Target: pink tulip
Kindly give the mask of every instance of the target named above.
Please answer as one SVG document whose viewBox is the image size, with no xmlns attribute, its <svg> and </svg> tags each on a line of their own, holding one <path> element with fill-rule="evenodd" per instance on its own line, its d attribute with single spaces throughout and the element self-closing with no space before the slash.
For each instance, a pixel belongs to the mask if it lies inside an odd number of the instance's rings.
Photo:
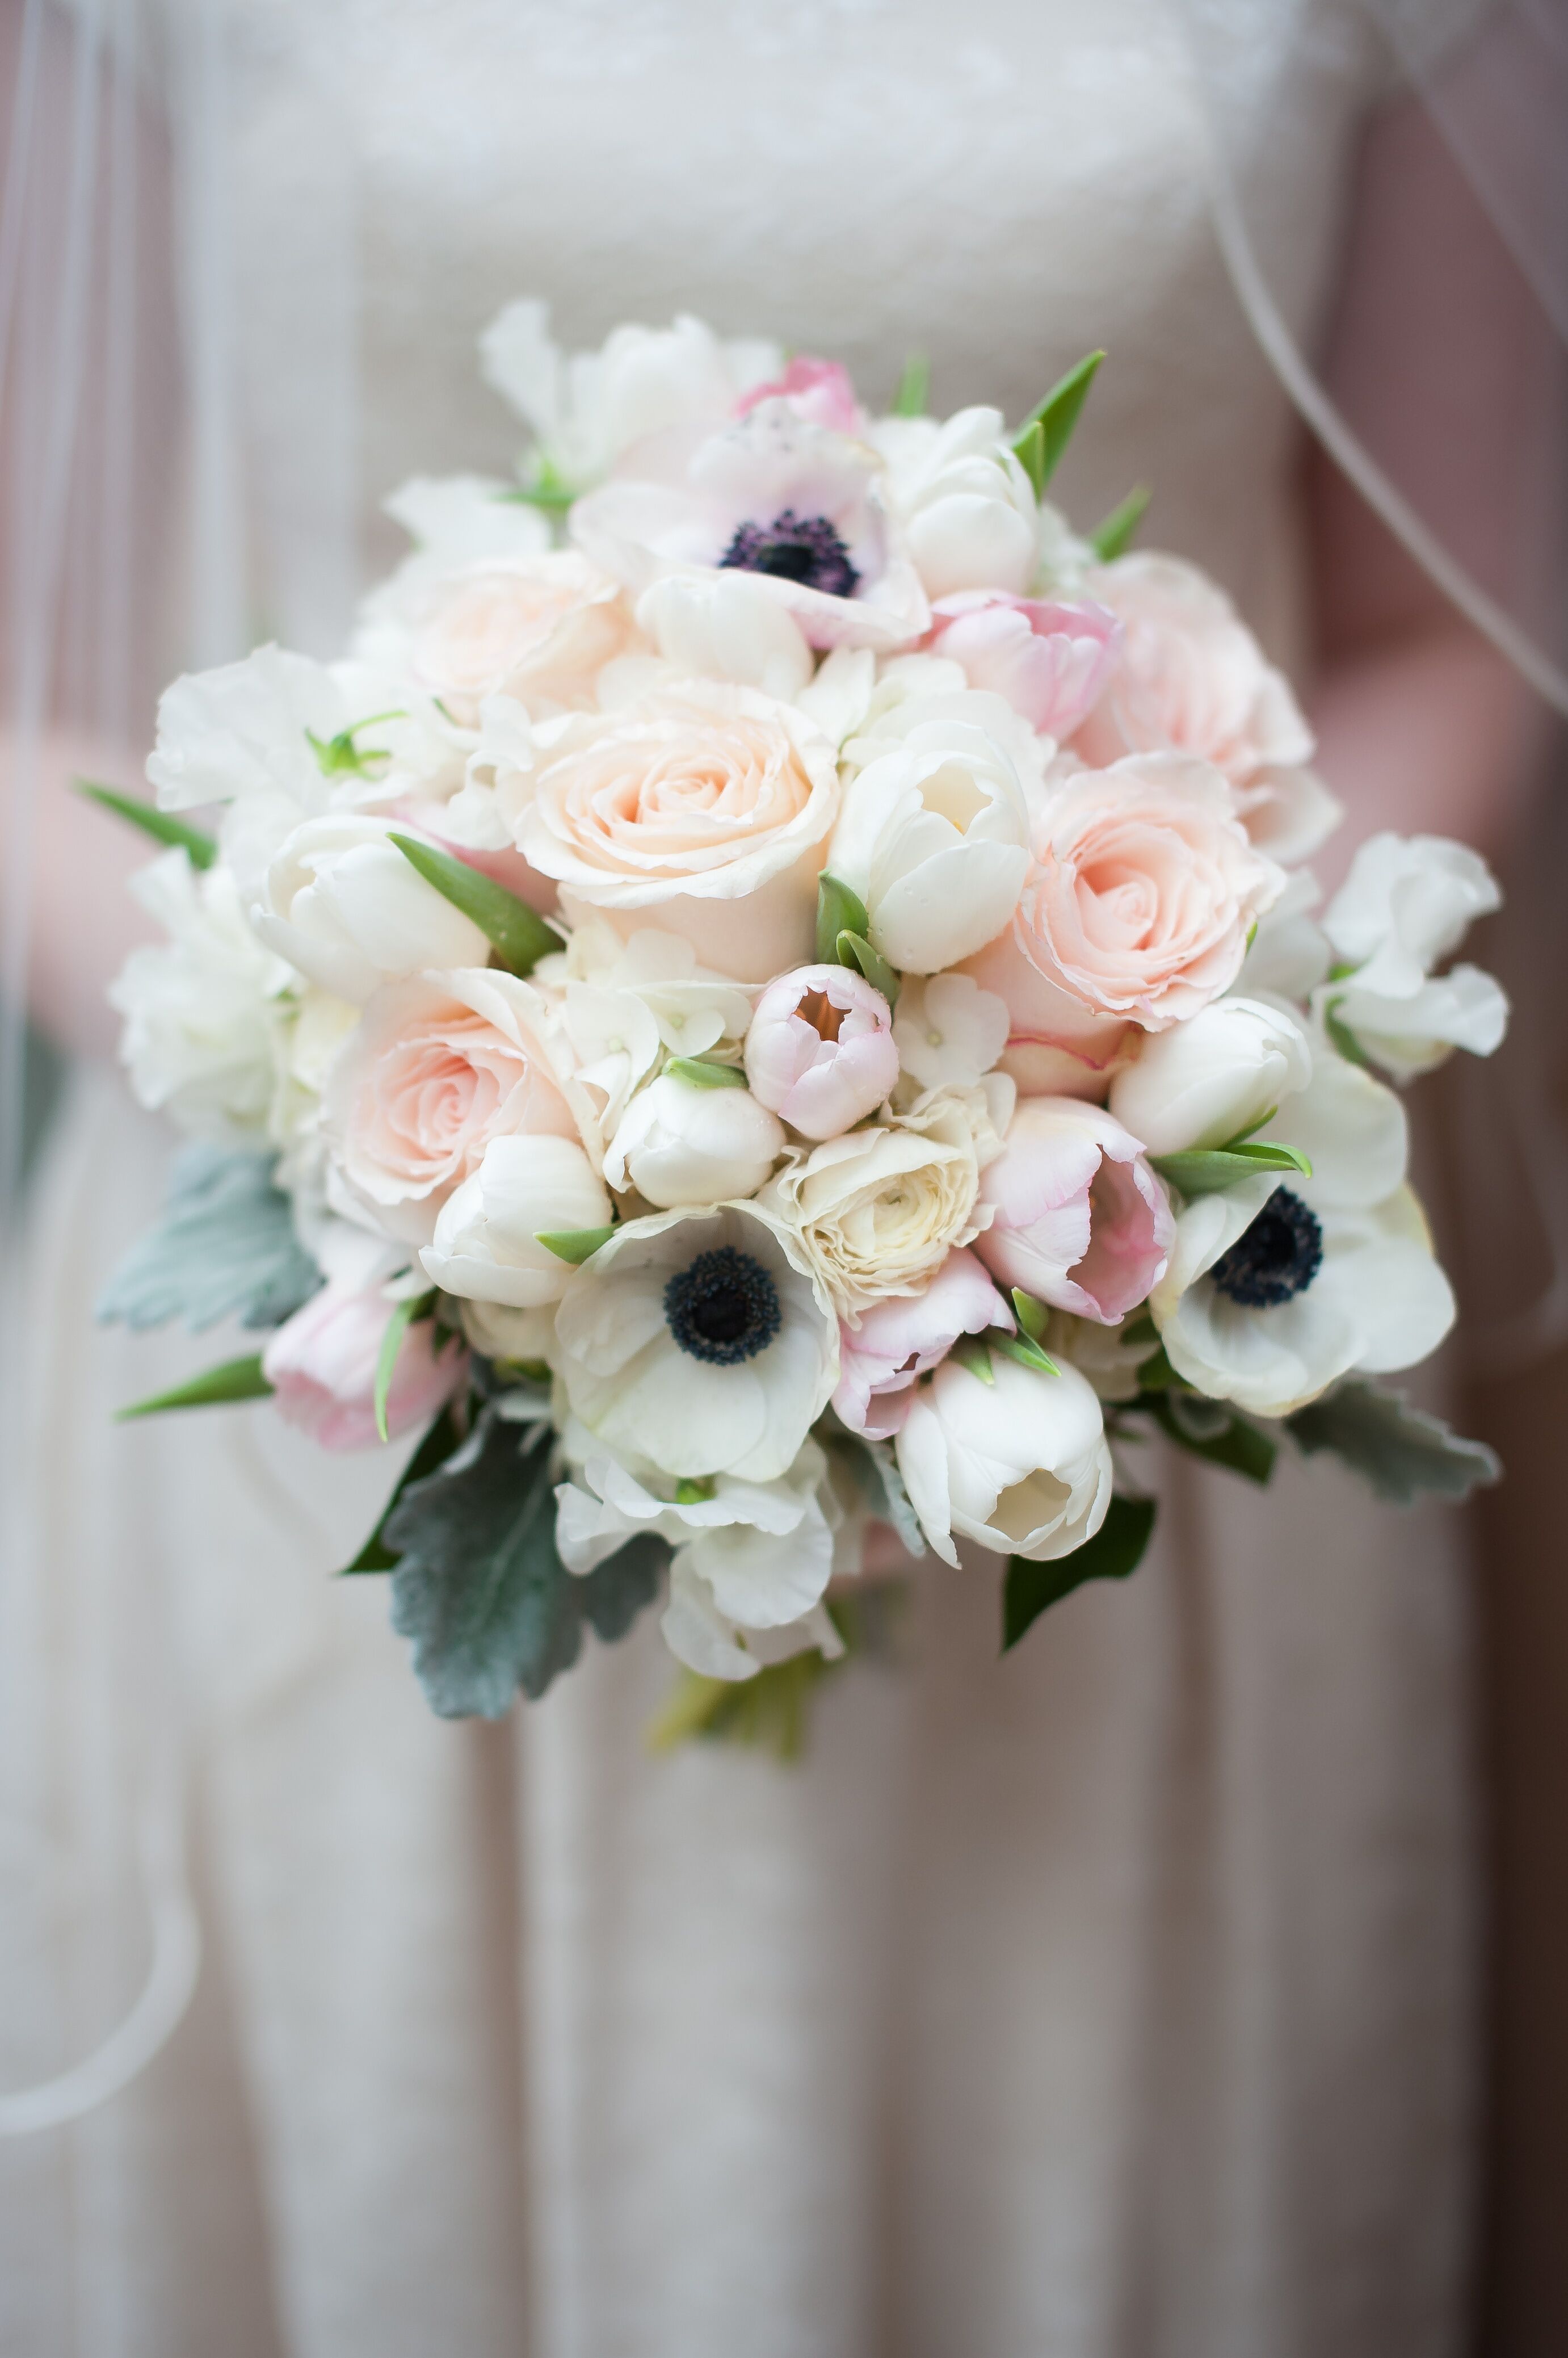
<svg viewBox="0 0 1568 2358">
<path fill-rule="evenodd" d="M 775 979 L 761 995 L 746 1038 L 745 1066 L 753 1096 L 804 1136 L 823 1141 L 838 1135 L 883 1102 L 898 1076 L 899 1060 L 892 1032 L 892 1012 L 886 999 L 854 969 L 827 964 L 800 968 Z"/>
<path fill-rule="evenodd" d="M 959 663 L 972 687 L 1000 694 L 1038 731 L 1061 741 L 1078 729 L 1099 698 L 1119 654 L 1124 627 L 1111 610 L 1097 602 L 1069 603 L 1044 602 L 993 590 L 963 591 L 936 601 L 927 645 L 932 653 Z"/>
<path fill-rule="evenodd" d="M 379 1441 L 373 1405 L 378 1357 L 394 1306 L 379 1291 L 364 1292 L 330 1282 L 273 1335 L 263 1355 L 263 1371 L 273 1387 L 277 1406 L 286 1420 L 303 1428 L 324 1448 L 341 1451 L 371 1446 Z M 405 1335 L 394 1371 L 387 1406 L 387 1433 L 393 1437 L 430 1419 L 453 1391 L 466 1369 L 467 1354 L 459 1337 L 444 1338 L 438 1350 L 433 1320 L 412 1325 Z"/>
<path fill-rule="evenodd" d="M 978 1237 L 975 1249 L 1002 1285 L 1022 1287 L 1043 1302 L 1103 1324 L 1114 1325 L 1144 1299 L 1164 1272 L 1174 1230 L 1170 1206 L 1136 1139 L 1107 1111 L 1070 1098 L 1022 1098 L 1016 1108 L 1003 1152 L 981 1174 L 980 1201 L 992 1206 L 992 1223 Z"/>
<path fill-rule="evenodd" d="M 971 1250 L 953 1249 L 925 1293 L 911 1297 L 889 1297 L 864 1313 L 857 1328 L 840 1327 L 840 1378 L 831 1403 L 844 1425 L 875 1438 L 889 1438 L 902 1428 L 911 1405 L 917 1379 L 941 1361 L 961 1336 L 996 1325 L 1013 1332 L 1014 1319 L 994 1282 Z"/>
<path fill-rule="evenodd" d="M 801 415 L 814 424 L 848 435 L 859 436 L 865 425 L 849 373 L 838 363 L 801 355 L 791 361 L 779 379 L 752 386 L 736 404 L 736 415 L 743 416 L 766 398 L 787 397 Z"/>
</svg>

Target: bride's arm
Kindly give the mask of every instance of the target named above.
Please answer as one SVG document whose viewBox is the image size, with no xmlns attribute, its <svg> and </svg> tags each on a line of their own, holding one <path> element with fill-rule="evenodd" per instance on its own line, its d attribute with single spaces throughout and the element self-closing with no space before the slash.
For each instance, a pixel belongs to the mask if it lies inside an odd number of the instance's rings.
<svg viewBox="0 0 1568 2358">
<path fill-rule="evenodd" d="M 1399 451 L 1400 480 L 1445 543 L 1487 583 L 1511 578 L 1524 552 L 1509 542 L 1548 492 L 1561 392 L 1550 331 L 1424 111 L 1411 102 L 1389 108 L 1367 140 L 1327 369 L 1330 390 L 1368 429 L 1374 451 Z M 1321 671 L 1314 708 L 1324 773 L 1348 806 L 1346 849 L 1379 827 L 1456 835 L 1495 853 L 1505 846 L 1528 787 L 1545 710 L 1508 664 L 1460 616 L 1325 457 L 1315 452 L 1308 471 Z"/>
</svg>

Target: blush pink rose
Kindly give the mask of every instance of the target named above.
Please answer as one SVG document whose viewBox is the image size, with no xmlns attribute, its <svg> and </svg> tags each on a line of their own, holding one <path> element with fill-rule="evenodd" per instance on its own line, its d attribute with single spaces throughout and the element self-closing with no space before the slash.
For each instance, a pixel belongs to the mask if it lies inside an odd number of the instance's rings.
<svg viewBox="0 0 1568 2358">
<path fill-rule="evenodd" d="M 1000 693 L 1038 732 L 1064 741 L 1082 724 L 1110 676 L 1120 648 L 1122 625 L 1108 607 L 1093 602 L 1055 604 L 982 589 L 957 593 L 935 602 L 933 628 L 925 643 L 931 653 L 959 663 L 972 687 Z"/>
<path fill-rule="evenodd" d="M 820 1141 L 838 1135 L 885 1101 L 899 1076 L 899 1055 L 892 1036 L 891 1010 L 885 998 L 858 973 L 835 964 L 804 967 L 773 981 L 760 998 L 745 1039 L 745 1065 L 753 1096 L 803 1135 Z"/>
<path fill-rule="evenodd" d="M 426 593 L 408 659 L 413 676 L 463 726 L 476 725 L 481 705 L 489 695 L 506 695 L 540 714 L 592 705 L 598 672 L 612 659 L 644 645 L 619 584 L 573 549 L 504 561 L 486 560 L 452 574 Z"/>
<path fill-rule="evenodd" d="M 263 1372 L 274 1389 L 276 1406 L 287 1422 L 301 1427 L 323 1448 L 342 1452 L 378 1444 L 373 1401 L 379 1355 L 395 1306 L 383 1293 L 330 1282 L 272 1336 L 263 1355 Z M 389 1389 L 386 1415 L 389 1438 L 428 1422 L 451 1395 L 466 1372 L 468 1354 L 460 1337 L 440 1334 L 431 1319 L 410 1325 L 402 1341 Z"/>
<path fill-rule="evenodd" d="M 1102 1109 L 1069 1098 L 1022 1098 L 1015 1109 L 1002 1153 L 981 1174 L 981 1201 L 991 1207 L 992 1220 L 977 1239 L 975 1249 L 994 1277 L 1054 1306 L 1111 1325 L 1145 1298 L 1165 1271 L 1174 1229 L 1170 1206 L 1136 1139 Z"/>
<path fill-rule="evenodd" d="M 734 415 L 743 416 L 762 401 L 776 396 L 787 397 L 798 413 L 816 425 L 851 437 L 862 434 L 866 423 L 848 372 L 839 363 L 803 355 L 792 360 L 779 378 L 747 389 L 736 403 Z"/>
<path fill-rule="evenodd" d="M 957 1249 L 950 1252 L 928 1287 L 916 1296 L 889 1297 L 863 1313 L 857 1329 L 846 1324 L 840 1329 L 840 1377 L 831 1405 L 850 1431 L 889 1439 L 901 1429 L 914 1400 L 914 1388 L 919 1377 L 938 1364 L 962 1335 L 979 1333 L 993 1325 L 1014 1332 L 1013 1314 L 971 1249 Z"/>
<path fill-rule="evenodd" d="M 962 971 L 1005 1003 L 1010 1027 L 1000 1067 L 1025 1096 L 1054 1095 L 1103 1100 L 1115 1076 L 1135 1053 L 1140 1033 L 1136 1025 L 1120 1017 L 1098 1013 L 1039 968 L 1033 957 L 1028 936 L 1016 923 L 963 967 Z"/>
<path fill-rule="evenodd" d="M 392 984 L 373 994 L 333 1065 L 323 1097 L 323 1129 L 336 1166 L 351 1193 L 373 1209 L 379 1227 L 410 1241 L 429 1244 L 439 1206 L 477 1168 L 492 1139 L 527 1133 L 581 1138 L 581 1126 L 568 1098 L 582 1095 L 562 1074 L 567 1059 L 555 1047 L 555 1019 L 542 993 L 514 977 L 487 969 L 467 969 Z"/>
</svg>

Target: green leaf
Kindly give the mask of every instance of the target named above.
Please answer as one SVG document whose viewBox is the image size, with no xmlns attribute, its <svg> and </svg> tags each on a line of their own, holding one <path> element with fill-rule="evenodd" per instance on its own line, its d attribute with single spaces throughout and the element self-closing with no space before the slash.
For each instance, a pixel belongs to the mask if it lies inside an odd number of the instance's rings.
<svg viewBox="0 0 1568 2358">
<path fill-rule="evenodd" d="M 1262 1171 L 1291 1172 L 1310 1179 L 1313 1168 L 1307 1157 L 1295 1148 L 1276 1142 L 1250 1141 L 1218 1149 L 1194 1149 L 1149 1158 L 1161 1177 L 1189 1198 L 1224 1190 Z"/>
<path fill-rule="evenodd" d="M 682 1477 L 677 1480 L 676 1490 L 676 1503 L 682 1506 L 708 1502 L 716 1496 L 717 1486 L 713 1476 Z"/>
<path fill-rule="evenodd" d="M 690 1739 L 737 1743 L 770 1752 L 785 1764 L 797 1760 L 804 1752 L 812 1699 L 822 1681 L 842 1667 L 841 1660 L 830 1661 L 814 1649 L 761 1669 L 748 1680 L 715 1680 L 684 1669 L 668 1702 L 647 1727 L 646 1741 L 654 1751 L 667 1751 Z"/>
<path fill-rule="evenodd" d="M 1031 474 L 1038 498 L 1044 491 L 1068 445 L 1092 382 L 1106 355 L 1101 349 L 1088 354 L 1063 375 L 1032 413 L 1014 443 L 1014 450 Z M 1040 429 L 1037 479 L 1024 450 L 1035 426 Z"/>
<path fill-rule="evenodd" d="M 560 948 L 560 937 L 531 907 L 490 877 L 437 848 L 394 830 L 390 838 L 422 877 L 484 932 L 510 972 L 525 978 L 542 956 Z"/>
<path fill-rule="evenodd" d="M 1056 1363 L 1027 1335 L 1009 1335 L 1000 1329 L 993 1328 L 987 1331 L 987 1340 L 992 1351 L 999 1351 L 1020 1364 L 1049 1376 L 1057 1376 L 1060 1371 Z"/>
<path fill-rule="evenodd" d="M 273 1184 L 274 1156 L 197 1144 L 186 1148 L 175 1161 L 168 1199 L 157 1227 L 137 1241 L 116 1268 L 96 1306 L 97 1318 L 144 1331 L 179 1317 L 197 1333 L 237 1314 L 248 1328 L 276 1327 L 305 1303 L 321 1284 L 320 1272 L 296 1239 L 289 1199 Z"/>
<path fill-rule="evenodd" d="M 1496 1453 L 1484 1444 L 1456 1436 L 1442 1420 L 1409 1405 L 1402 1394 L 1353 1378 L 1285 1420 L 1286 1430 L 1304 1455 L 1328 1450 L 1368 1483 L 1380 1498 L 1407 1506 L 1425 1495 L 1456 1500 L 1499 1479 L 1503 1469 Z"/>
<path fill-rule="evenodd" d="M 838 964 L 858 968 L 861 974 L 886 1000 L 891 1008 L 896 1005 L 900 988 L 897 974 L 862 935 L 846 929 L 839 933 L 837 941 Z"/>
<path fill-rule="evenodd" d="M 1036 500 L 1043 496 L 1046 480 L 1046 446 L 1044 427 L 1036 417 L 1026 425 L 1012 445 L 1013 451 L 1028 476 Z"/>
<path fill-rule="evenodd" d="M 435 1292 L 428 1290 L 417 1296 L 409 1296 L 395 1302 L 379 1349 L 373 1389 L 373 1411 L 377 1433 L 384 1444 L 388 1442 L 387 1406 L 395 1369 L 407 1329 L 413 1322 L 429 1316 L 435 1303 Z"/>
<path fill-rule="evenodd" d="M 1049 1323 L 1049 1311 L 1047 1306 L 1021 1287 L 1013 1287 L 1011 1291 L 1011 1300 L 1022 1332 L 1031 1340 L 1038 1344 L 1043 1342 Z"/>
<path fill-rule="evenodd" d="M 132 795 L 79 776 L 73 782 L 77 791 L 165 846 L 184 849 L 195 869 L 211 869 L 217 856 L 217 843 L 211 835 L 160 809 L 147 798 Z"/>
<path fill-rule="evenodd" d="M 1170 1360 L 1162 1343 L 1155 1351 L 1138 1363 L 1137 1373 L 1141 1391 L 1152 1392 L 1184 1387 L 1185 1379 L 1179 1375 Z"/>
<path fill-rule="evenodd" d="M 547 1422 L 521 1426 L 487 1411 L 466 1445 L 428 1476 L 409 1485 L 385 1522 L 383 1543 L 400 1558 L 392 1573 L 392 1626 L 414 1644 L 414 1667 L 433 1709 L 442 1717 L 503 1716 L 518 1689 L 535 1700 L 579 1655 L 584 1620 L 607 1642 L 620 1637 L 655 1594 L 669 1551 L 664 1541 L 642 1533 L 589 1575 L 574 1575 L 561 1563 L 555 1545 L 554 1433 Z"/>
<path fill-rule="evenodd" d="M 1187 1453 L 1245 1477 L 1261 1487 L 1269 1485 L 1277 1458 L 1277 1443 L 1253 1422 L 1221 1404 L 1205 1401 L 1203 1405 L 1222 1411 L 1216 1431 L 1206 1432 L 1192 1422 L 1186 1400 L 1181 1394 L 1166 1391 L 1141 1400 L 1137 1405 L 1153 1415 L 1170 1440 Z"/>
<path fill-rule="evenodd" d="M 1149 487 L 1139 484 L 1087 536 L 1101 562 L 1108 563 L 1125 553 L 1141 519 L 1151 502 L 1152 492 Z"/>
<path fill-rule="evenodd" d="M 1364 1070 L 1372 1070 L 1371 1062 L 1355 1035 L 1337 1012 L 1343 1001 L 1337 999 L 1325 1005 L 1323 1018 L 1325 1029 L 1332 1044 L 1342 1058 Z"/>
<path fill-rule="evenodd" d="M 563 1261 L 577 1267 L 591 1257 L 615 1232 L 614 1223 L 605 1227 L 569 1231 L 536 1232 L 536 1240 Z"/>
<path fill-rule="evenodd" d="M 460 1447 L 467 1433 L 452 1403 L 448 1403 L 424 1435 L 399 1478 L 376 1525 L 354 1560 L 343 1569 L 339 1577 L 391 1571 L 400 1558 L 386 1546 L 384 1536 L 388 1520 L 407 1488 L 434 1472 Z"/>
<path fill-rule="evenodd" d="M 906 359 L 891 407 L 891 415 L 905 417 L 916 417 L 926 415 L 929 390 L 930 370 L 929 359 L 924 354 L 913 352 Z"/>
<path fill-rule="evenodd" d="M 668 1060 L 665 1068 L 666 1073 L 700 1087 L 746 1087 L 747 1076 L 741 1066 L 702 1057 L 676 1057 Z"/>
<path fill-rule="evenodd" d="M 990 1333 L 985 1338 L 970 1336 L 960 1336 L 952 1347 L 948 1356 L 960 1366 L 988 1386 L 994 1386 L 995 1379 L 989 1347 Z"/>
<path fill-rule="evenodd" d="M 552 515 L 560 515 L 568 511 L 578 494 L 565 483 L 549 461 L 540 461 L 531 483 L 503 490 L 494 495 L 499 503 L 527 504 Z"/>
<path fill-rule="evenodd" d="M 162 1412 L 209 1405 L 226 1404 L 270 1396 L 274 1389 L 263 1373 L 260 1354 L 226 1361 L 184 1384 L 116 1411 L 115 1422 L 123 1422 Z"/>
<path fill-rule="evenodd" d="M 389 759 L 385 749 L 371 749 L 362 752 L 354 741 L 358 732 L 380 722 L 405 717 L 400 708 L 372 715 L 325 741 L 308 729 L 305 732 L 323 775 L 330 777 L 343 774 L 364 776 L 372 773 L 374 765 Z"/>
<path fill-rule="evenodd" d="M 864 904 L 853 890 L 824 870 L 819 878 L 816 930 L 816 962 L 823 964 L 844 963 L 838 947 L 840 934 L 848 931 L 865 937 L 869 930 L 869 917 Z"/>
<path fill-rule="evenodd" d="M 1155 1523 L 1155 1501 L 1113 1494 L 1106 1518 L 1098 1532 L 1073 1553 L 1052 1562 L 1035 1563 L 1016 1556 L 1010 1558 L 1003 1595 L 1003 1653 L 1015 1646 L 1043 1612 L 1090 1579 L 1125 1579 L 1136 1569 L 1146 1550 Z"/>
</svg>

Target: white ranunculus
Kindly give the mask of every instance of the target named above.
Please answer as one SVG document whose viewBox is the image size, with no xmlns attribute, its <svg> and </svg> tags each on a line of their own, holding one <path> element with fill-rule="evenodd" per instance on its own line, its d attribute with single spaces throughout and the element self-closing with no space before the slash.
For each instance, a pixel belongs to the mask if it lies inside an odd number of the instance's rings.
<svg viewBox="0 0 1568 2358">
<path fill-rule="evenodd" d="M 667 1072 L 633 1095 L 607 1150 L 604 1169 L 608 1184 L 619 1191 L 633 1187 L 649 1203 L 662 1209 L 732 1201 L 754 1195 L 769 1177 L 786 1143 L 783 1123 L 746 1088 L 698 1085 Z"/>
<path fill-rule="evenodd" d="M 1030 479 L 1010 447 L 1000 411 L 974 406 L 942 422 L 928 418 L 885 418 L 872 427 L 872 438 L 889 465 L 889 497 L 928 596 L 934 599 L 977 588 L 1021 593 L 1031 587 L 1039 554 L 1037 506 Z"/>
<path fill-rule="evenodd" d="M 628 323 L 616 327 L 598 352 L 564 353 L 550 336 L 548 306 L 534 298 L 510 303 L 480 339 L 484 375 L 534 429 L 539 462 L 574 492 L 600 481 L 623 451 L 645 438 L 676 427 L 719 427 L 730 417 L 739 395 L 781 373 L 784 355 L 776 345 L 762 340 L 721 341 L 700 320 L 684 313 L 663 330 Z"/>
<path fill-rule="evenodd" d="M 345 812 L 308 819 L 287 838 L 267 868 L 265 902 L 252 916 L 258 937 L 318 987 L 359 1005 L 385 981 L 427 969 L 483 966 L 491 947 L 483 932 L 422 877 L 391 839 L 390 822 Z"/>
<path fill-rule="evenodd" d="M 1003 748 L 987 733 L 964 724 L 934 722 L 912 730 L 900 749 L 881 754 L 851 779 L 829 850 L 827 866 L 866 903 L 872 944 L 896 968 L 931 975 L 975 953 L 1001 932 L 1011 917 L 1029 867 L 1029 818 L 1022 785 Z"/>
<path fill-rule="evenodd" d="M 285 1046 L 283 991 L 290 979 L 287 968 L 257 942 L 245 920 L 232 877 L 222 864 L 198 872 L 182 849 L 170 849 L 133 876 L 130 888 L 142 907 L 168 930 L 168 942 L 133 948 L 108 995 L 124 1021 L 120 1052 L 139 1103 L 166 1112 L 188 1133 L 221 1143 L 255 1145 L 265 1138 Z"/>
<path fill-rule="evenodd" d="M 1402 838 L 1385 832 L 1360 846 L 1346 882 L 1325 913 L 1324 929 L 1347 974 L 1319 986 L 1314 1007 L 1349 1033 L 1361 1049 L 1399 1080 L 1409 1079 L 1439 1065 L 1454 1046 L 1488 1055 L 1501 1044 L 1509 1012 L 1506 996 L 1495 979 L 1474 966 L 1461 965 L 1438 977 L 1433 970 L 1457 948 L 1471 923 L 1500 906 L 1501 894 L 1483 859 L 1462 845 L 1435 837 Z"/>
<path fill-rule="evenodd" d="M 1150 1307 L 1173 1367 L 1200 1391 L 1266 1417 L 1290 1414 L 1352 1369 L 1377 1374 L 1414 1365 L 1437 1347 L 1454 1319 L 1454 1303 L 1415 1198 L 1404 1183 L 1409 1137 L 1402 1109 L 1393 1093 L 1316 1040 L 1312 1082 L 1291 1100 L 1286 1129 L 1314 1165 L 1311 1179 L 1261 1174 L 1227 1191 L 1195 1198 L 1180 1209 L 1168 1271 L 1151 1295 Z"/>
<path fill-rule="evenodd" d="M 626 1224 L 573 1275 L 556 1319 L 560 1373 L 574 1413 L 611 1454 L 679 1479 L 730 1474 L 752 1481 L 774 1480 L 792 1465 L 835 1387 L 838 1371 L 838 1322 L 793 1236 L 750 1202 L 699 1212 L 670 1211 Z"/>
<path fill-rule="evenodd" d="M 747 685 L 786 701 L 798 696 L 813 676 L 814 656 L 795 618 L 750 573 L 733 571 L 675 573 L 654 582 L 637 601 L 638 626 L 653 641 L 662 657 L 687 675 Z"/>
<path fill-rule="evenodd" d="M 1098 1531 L 1109 1507 L 1113 1475 L 1099 1401 L 1092 1386 L 1070 1365 L 1053 1377 L 993 1354 L 990 1384 L 951 1357 L 919 1391 L 895 1443 L 899 1467 L 928 1541 L 944 1561 L 957 1564 L 957 1539 L 968 1539 L 990 1551 L 1044 1562 L 1069 1554 Z"/>
<path fill-rule="evenodd" d="M 1153 1155 L 1219 1146 L 1254 1128 L 1311 1079 L 1313 1061 L 1306 1037 L 1295 1018 L 1281 1009 L 1247 998 L 1228 997 L 1212 1002 L 1187 1022 L 1163 1032 L 1141 1034 L 1137 1058 L 1116 1074 L 1110 1087 L 1109 1109 Z"/>
<path fill-rule="evenodd" d="M 980 1087 L 929 1091 L 907 1112 L 827 1141 L 779 1174 L 766 1192 L 765 1206 L 797 1234 L 800 1249 L 841 1316 L 856 1326 L 863 1311 L 888 1296 L 918 1293 L 930 1284 L 953 1247 L 968 1244 L 990 1216 L 978 1202 L 980 1171 L 1000 1153 L 1013 1099 L 1012 1085 L 993 1075 Z"/>
<path fill-rule="evenodd" d="M 438 1217 L 432 1243 L 419 1252 L 421 1263 L 431 1282 L 450 1294 L 520 1309 L 534 1309 L 560 1299 L 571 1274 L 570 1266 L 538 1240 L 539 1235 L 606 1228 L 612 1218 L 611 1201 L 583 1148 L 571 1139 L 546 1133 L 497 1137 L 487 1145 L 479 1167 L 446 1199 Z"/>
</svg>

